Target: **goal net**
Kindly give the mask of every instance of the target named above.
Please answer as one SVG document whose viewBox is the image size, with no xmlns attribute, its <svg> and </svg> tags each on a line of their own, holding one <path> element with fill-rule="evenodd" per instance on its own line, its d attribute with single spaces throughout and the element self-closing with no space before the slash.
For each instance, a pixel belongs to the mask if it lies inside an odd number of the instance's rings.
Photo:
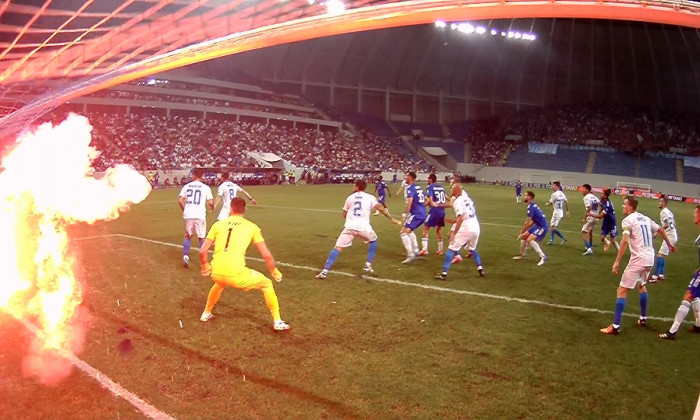
<svg viewBox="0 0 700 420">
<path fill-rule="evenodd" d="M 652 192 L 651 185 L 649 184 L 640 183 L 626 182 L 617 182 L 617 189 L 634 190 L 644 192 Z"/>
</svg>

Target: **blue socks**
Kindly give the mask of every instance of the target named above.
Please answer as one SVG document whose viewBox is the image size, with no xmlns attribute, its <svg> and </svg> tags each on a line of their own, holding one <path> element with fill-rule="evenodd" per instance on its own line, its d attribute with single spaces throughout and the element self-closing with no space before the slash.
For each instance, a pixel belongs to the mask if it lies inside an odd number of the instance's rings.
<svg viewBox="0 0 700 420">
<path fill-rule="evenodd" d="M 445 258 L 443 264 L 443 273 L 447 273 L 450 267 L 452 259 L 454 258 L 454 251 L 448 248 L 446 253 L 445 254 Z"/>
<path fill-rule="evenodd" d="M 199 241 L 199 248 L 201 249 L 203 245 L 204 241 L 204 239 L 200 238 Z"/>
<path fill-rule="evenodd" d="M 482 266 L 481 261 L 479 253 L 475 250 L 474 249 L 471 253 L 477 266 Z"/>
<path fill-rule="evenodd" d="M 370 263 L 374 260 L 378 246 L 378 241 L 376 240 L 374 241 L 369 243 L 368 255 L 367 262 Z M 335 248 L 334 251 L 336 251 Z"/>
<path fill-rule="evenodd" d="M 626 299 L 624 298 L 617 298 L 616 302 L 614 320 L 613 325 L 618 326 L 619 328 L 621 321 L 621 317 L 625 307 Z M 640 300 L 641 302 L 641 298 L 640 296 Z"/>
<path fill-rule="evenodd" d="M 641 310 L 640 315 L 643 319 L 644 318 L 646 317 L 647 308 L 648 296 L 647 292 L 642 292 L 644 293 L 640 293 L 640 306 Z"/>
<path fill-rule="evenodd" d="M 558 229 L 554 229 L 552 232 L 552 239 L 554 238 L 554 234 L 555 234 L 559 237 L 563 239 L 565 239 L 565 238 Z"/>
<path fill-rule="evenodd" d="M 187 256 L 189 254 L 191 246 L 191 240 L 188 236 L 187 238 L 185 238 L 183 245 L 183 255 Z"/>
<path fill-rule="evenodd" d="M 330 253 L 324 266 L 324 269 L 328 270 L 335 262 L 340 254 L 340 252 L 336 249 L 334 247 Z"/>
<path fill-rule="evenodd" d="M 554 240 L 554 238 L 556 230 L 552 230 L 551 233 L 550 243 L 551 242 L 555 241 Z"/>
<path fill-rule="evenodd" d="M 663 257 L 657 257 L 656 267 L 655 270 L 654 274 L 657 275 L 665 275 L 665 258 Z"/>
</svg>

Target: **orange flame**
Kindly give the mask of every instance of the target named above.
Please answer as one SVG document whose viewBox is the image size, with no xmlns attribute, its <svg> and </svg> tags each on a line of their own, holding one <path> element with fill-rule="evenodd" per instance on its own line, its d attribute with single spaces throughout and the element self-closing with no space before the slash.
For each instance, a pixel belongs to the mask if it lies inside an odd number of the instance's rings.
<svg viewBox="0 0 700 420">
<path fill-rule="evenodd" d="M 43 124 L 34 131 L 22 134 L 3 159 L 0 175 L 0 232 L 9 233 L 13 241 L 0 241 L 0 263 L 3 273 L 0 277 L 0 308 L 17 318 L 37 323 L 42 334 L 32 344 L 23 365 L 26 374 L 38 376 L 41 381 L 49 384 L 59 382 L 71 372 L 69 361 L 57 356 L 55 350 L 62 349 L 76 354 L 82 351 L 87 318 L 78 311 L 82 298 L 82 289 L 74 274 L 76 261 L 69 247 L 68 225 L 78 222 L 94 223 L 99 220 L 113 220 L 132 203 L 138 203 L 145 199 L 151 191 L 151 186 L 145 178 L 129 165 L 118 165 L 110 169 L 100 178 L 94 176 L 92 162 L 100 153 L 90 145 L 92 128 L 85 117 L 72 114 L 60 125 Z"/>
</svg>

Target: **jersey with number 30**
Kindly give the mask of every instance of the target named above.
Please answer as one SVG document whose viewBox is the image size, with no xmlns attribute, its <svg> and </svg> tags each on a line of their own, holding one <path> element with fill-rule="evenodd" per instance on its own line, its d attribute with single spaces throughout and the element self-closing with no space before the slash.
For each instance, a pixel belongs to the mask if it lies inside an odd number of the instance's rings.
<svg viewBox="0 0 700 420">
<path fill-rule="evenodd" d="M 365 231 L 371 230 L 370 218 L 375 206 L 377 206 L 378 202 L 375 196 L 364 192 L 356 192 L 348 196 L 342 210 L 347 211 L 345 224 L 345 228 L 350 230 Z"/>
<path fill-rule="evenodd" d="M 431 200 L 437 204 L 446 204 L 446 195 L 445 191 L 443 187 L 436 183 L 432 183 L 427 186 L 426 190 L 427 196 L 431 198 Z M 445 217 L 445 211 L 444 207 L 430 207 L 430 214 L 437 217 Z"/>
<path fill-rule="evenodd" d="M 653 238 L 660 226 L 641 213 L 633 212 L 623 219 L 622 224 L 623 235 L 629 235 L 630 253 L 631 253 L 630 264 L 634 263 L 644 266 L 654 266 L 654 249 Z"/>
<path fill-rule="evenodd" d="M 219 216 L 219 220 L 228 217 L 230 213 L 230 204 L 232 199 L 236 197 L 238 192 L 241 188 L 236 184 L 230 181 L 225 181 L 219 186 L 217 195 L 222 198 L 222 207 Z"/>
<path fill-rule="evenodd" d="M 213 200 L 211 188 L 200 181 L 195 180 L 185 185 L 181 190 L 179 197 L 183 197 L 186 199 L 183 212 L 183 219 L 189 219 L 206 220 L 206 206 L 208 200 Z"/>
</svg>

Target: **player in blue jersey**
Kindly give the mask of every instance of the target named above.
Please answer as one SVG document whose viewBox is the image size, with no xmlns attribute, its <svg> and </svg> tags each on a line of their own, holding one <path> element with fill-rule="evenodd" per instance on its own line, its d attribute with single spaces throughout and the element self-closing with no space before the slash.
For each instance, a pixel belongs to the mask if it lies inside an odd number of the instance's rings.
<svg viewBox="0 0 700 420">
<path fill-rule="evenodd" d="M 695 272 L 685 293 L 681 304 L 675 316 L 674 321 L 670 329 L 666 332 L 658 336 L 663 339 L 674 340 L 680 326 L 685 319 L 692 306 L 695 317 L 695 323 L 690 329 L 691 332 L 700 333 L 700 268 Z M 694 216 L 694 223 L 700 227 L 700 205 L 695 207 Z M 696 241 L 696 246 L 700 241 L 700 235 Z"/>
<path fill-rule="evenodd" d="M 528 244 L 539 254 L 540 260 L 537 265 L 542 266 L 545 262 L 547 258 L 538 243 L 544 238 L 548 230 L 548 225 L 544 214 L 537 204 L 534 203 L 535 194 L 531 191 L 527 191 L 525 195 L 524 202 L 528 204 L 527 211 L 527 218 L 518 237 L 521 242 L 519 255 L 513 257 L 514 260 L 522 260 L 525 255 L 526 248 Z"/>
<path fill-rule="evenodd" d="M 601 195 L 600 204 L 601 212 L 597 215 L 590 215 L 593 217 L 603 220 L 601 228 L 601 241 L 604 245 L 604 250 L 607 251 L 612 243 L 617 251 L 619 248 L 619 244 L 615 239 L 617 235 L 616 219 L 614 207 L 610 197 L 612 193 L 611 189 L 604 189 Z"/>
<path fill-rule="evenodd" d="M 385 182 L 383 182 L 383 177 L 379 175 L 378 181 L 375 183 L 374 194 L 376 194 L 378 199 L 378 203 L 382 205 L 386 209 L 388 210 L 388 207 L 386 205 L 386 200 L 387 192 L 390 198 L 391 196 L 390 190 Z M 378 210 L 374 212 L 375 216 L 379 214 Z"/>
<path fill-rule="evenodd" d="M 522 185 L 520 181 L 521 180 L 517 180 L 515 185 L 516 203 L 520 202 L 521 201 L 522 191 Z"/>
<path fill-rule="evenodd" d="M 422 238 L 422 249 L 418 255 L 428 255 L 429 231 L 434 226 L 436 230 L 438 247 L 437 254 L 443 255 L 443 245 L 442 228 L 445 224 L 445 211 L 444 207 L 431 206 L 431 203 L 439 205 L 447 203 L 446 193 L 443 187 L 436 182 L 437 178 L 435 174 L 430 174 L 428 178 L 428 186 L 426 190 L 426 206 L 430 206 L 429 213 L 424 224 L 424 230 Z"/>
<path fill-rule="evenodd" d="M 400 237 L 407 253 L 407 258 L 401 263 L 407 264 L 413 261 L 417 258 L 419 251 L 417 239 L 414 231 L 423 224 L 426 218 L 425 199 L 424 193 L 420 187 L 415 183 L 416 177 L 415 172 L 408 172 L 405 177 L 406 189 L 405 187 L 406 205 L 403 215 L 404 219 L 404 225 L 400 233 Z"/>
</svg>

